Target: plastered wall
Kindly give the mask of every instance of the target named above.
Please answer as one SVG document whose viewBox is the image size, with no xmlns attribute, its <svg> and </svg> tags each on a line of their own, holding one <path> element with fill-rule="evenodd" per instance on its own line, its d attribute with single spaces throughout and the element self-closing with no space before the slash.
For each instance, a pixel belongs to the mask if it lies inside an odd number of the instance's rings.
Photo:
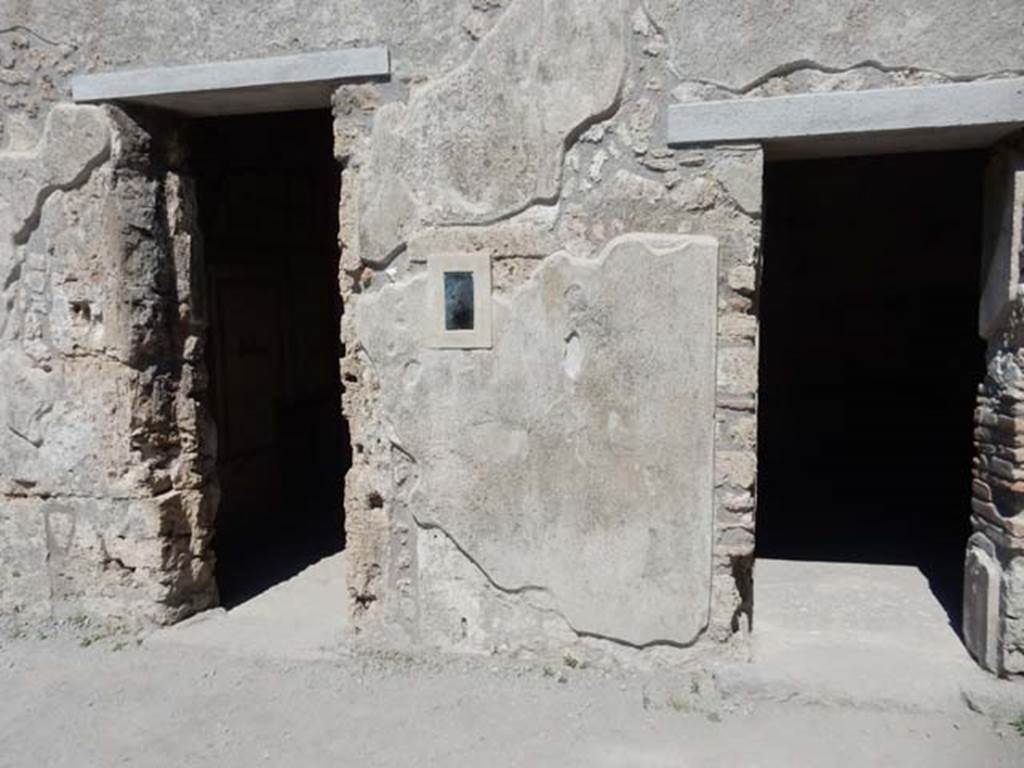
<svg viewBox="0 0 1024 768">
<path fill-rule="evenodd" d="M 346 481 L 350 608 L 366 636 L 471 650 L 520 649 L 574 643 L 598 650 L 641 645 L 658 652 L 742 646 L 751 613 L 756 474 L 757 302 L 763 153 L 758 145 L 668 149 L 664 139 L 664 109 L 676 101 L 902 85 L 1017 74 L 1024 70 L 1023 9 L 1013 0 L 995 0 L 980 13 L 972 3 L 936 0 L 886 8 L 868 2 L 727 4 L 678 0 L 435 0 L 269 4 L 256 18 L 241 4 L 95 2 L 5 3 L 0 10 L 0 189 L 27 189 L 0 201 L 2 312 L 4 452 L 0 465 L 0 568 L 5 569 L 0 608 L 6 614 L 83 610 L 167 622 L 212 602 L 209 541 L 217 494 L 209 468 L 216 444 L 204 412 L 202 301 L 189 277 L 202 253 L 189 224 L 190 190 L 167 161 L 155 162 L 151 136 L 172 147 L 173 123 L 143 126 L 113 110 L 68 107 L 68 76 L 75 71 L 168 65 L 368 44 L 388 45 L 394 66 L 391 82 L 343 86 L 335 95 L 335 147 L 343 173 L 341 220 L 345 408 L 356 458 Z M 605 578 L 595 563 L 635 562 L 637 548 L 593 553 L 587 567 L 511 585 L 501 582 L 502 542 L 520 534 L 501 517 L 493 552 L 467 545 L 444 520 L 534 513 L 497 507 L 486 489 L 505 488 L 499 499 L 558 499 L 558 476 L 527 493 L 531 477 L 507 478 L 500 452 L 450 470 L 468 474 L 457 509 L 438 515 L 435 475 L 408 438 L 441 423 L 427 410 L 406 414 L 400 388 L 430 381 L 440 401 L 473 393 L 469 414 L 503 427 L 544 407 L 508 393 L 548 374 L 491 385 L 487 366 L 507 368 L 526 353 L 502 342 L 523 333 L 525 350 L 549 349 L 559 388 L 596 359 L 622 361 L 600 379 L 608 386 L 548 414 L 574 414 L 587 402 L 610 403 L 665 383 L 633 380 L 623 371 L 673 371 L 681 358 L 653 313 L 671 320 L 678 308 L 655 296 L 666 252 L 691 265 L 690 235 L 715 240 L 714 317 L 701 316 L 703 341 L 715 351 L 708 500 L 680 499 L 708 546 L 706 582 L 678 584 L 678 612 L 664 631 L 640 625 L 648 613 L 672 611 L 671 602 L 621 609 L 614 627 L 579 618 L 558 597 L 582 589 L 577 577 Z M 485 253 L 491 260 L 494 315 L 507 318 L 492 351 L 420 355 L 415 312 L 431 255 L 447 252 Z M 637 322 L 658 336 L 648 361 L 630 359 L 626 329 L 559 325 L 574 317 L 572 301 L 535 299 L 569 270 L 633 287 L 588 320 L 599 326 L 621 305 L 635 307 Z M 639 584 L 685 573 L 694 560 L 668 552 L 642 556 L 653 570 L 623 575 Z M 40 141 L 62 119 L 96 140 L 56 151 Z M 644 531 L 645 506 L 621 504 L 617 542 Z M 82 479 L 74 514 L 52 506 L 75 473 Z M 639 270 L 601 277 L 625 242 Z M 379 334 L 398 302 L 407 307 L 407 333 Z M 605 414 L 606 458 L 642 464 L 619 454 Z M 503 433 L 484 441 L 488 448 L 514 449 Z M 644 487 L 639 469 L 613 487 Z M 25 156 L 37 157 L 30 182 L 19 169 Z M 435 460 L 444 448 L 417 437 Z M 699 444 L 699 429 L 687 427 L 687 446 Z M 550 445 L 559 458 L 572 446 Z"/>
</svg>

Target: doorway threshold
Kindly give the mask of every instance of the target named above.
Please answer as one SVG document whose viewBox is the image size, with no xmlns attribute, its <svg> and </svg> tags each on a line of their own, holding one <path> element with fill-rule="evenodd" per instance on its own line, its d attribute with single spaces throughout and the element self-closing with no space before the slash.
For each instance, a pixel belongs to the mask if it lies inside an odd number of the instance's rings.
<svg viewBox="0 0 1024 768">
<path fill-rule="evenodd" d="M 996 707 L 992 702 L 1024 703 L 1024 684 L 999 680 L 977 667 L 950 624 L 947 613 L 929 587 L 928 579 L 914 566 L 834 562 L 757 559 L 754 574 L 754 614 L 751 663 L 723 668 L 718 675 L 724 691 L 755 699 L 908 711 L 960 711 L 972 702 L 990 702 L 981 708 Z"/>
<path fill-rule="evenodd" d="M 207 610 L 181 623 L 155 632 L 146 638 L 145 645 L 165 645 L 195 647 L 224 652 L 233 655 L 305 661 L 330 660 L 345 654 L 351 639 L 345 577 L 347 553 L 343 551 L 324 558 L 309 566 L 293 577 L 228 610 L 217 608 Z"/>
</svg>

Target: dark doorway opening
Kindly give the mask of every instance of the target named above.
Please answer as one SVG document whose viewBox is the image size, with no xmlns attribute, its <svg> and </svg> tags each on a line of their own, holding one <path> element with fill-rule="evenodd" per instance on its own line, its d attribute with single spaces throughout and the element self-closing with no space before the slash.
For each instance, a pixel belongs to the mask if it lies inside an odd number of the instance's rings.
<svg viewBox="0 0 1024 768">
<path fill-rule="evenodd" d="M 962 565 L 969 528 L 973 417 L 976 388 L 984 373 L 984 345 L 977 333 L 984 152 L 951 152 L 782 162 L 766 166 L 764 252 L 760 305 L 759 457 L 757 551 L 762 557 L 916 565 L 922 570 L 958 632 L 962 607 Z"/>
<path fill-rule="evenodd" d="M 340 412 L 338 246 L 339 174 L 333 156 L 331 115 L 326 110 L 195 120 L 188 128 L 190 160 L 196 179 L 198 218 L 203 241 L 210 322 L 207 353 L 212 408 L 217 427 L 217 472 L 221 493 L 215 534 L 216 576 L 222 605 L 233 606 L 344 547 L 343 478 L 352 461 L 346 424 Z"/>
</svg>

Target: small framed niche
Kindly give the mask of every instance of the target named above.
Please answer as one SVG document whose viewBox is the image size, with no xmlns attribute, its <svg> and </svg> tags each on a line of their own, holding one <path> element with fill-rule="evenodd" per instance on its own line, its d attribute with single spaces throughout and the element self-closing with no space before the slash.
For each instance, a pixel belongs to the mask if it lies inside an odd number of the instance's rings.
<svg viewBox="0 0 1024 768">
<path fill-rule="evenodd" d="M 491 309 L 491 262 L 489 253 L 447 253 L 433 255 L 428 258 L 429 330 L 428 346 L 436 348 L 490 348 L 492 344 Z"/>
</svg>

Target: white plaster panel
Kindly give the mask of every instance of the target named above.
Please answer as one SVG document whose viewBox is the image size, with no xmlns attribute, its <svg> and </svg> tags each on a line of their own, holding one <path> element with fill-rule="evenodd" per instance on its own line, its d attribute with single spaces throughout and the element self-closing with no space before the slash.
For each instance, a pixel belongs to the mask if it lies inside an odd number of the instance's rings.
<svg viewBox="0 0 1024 768">
<path fill-rule="evenodd" d="M 428 279 L 422 274 L 358 298 L 353 309 L 356 330 L 381 386 L 379 406 L 390 428 L 391 439 L 418 463 L 418 483 L 408 500 L 417 523 L 448 536 L 498 590 L 512 591 L 560 614 L 577 630 L 639 645 L 661 641 L 685 644 L 695 639 L 707 624 L 711 585 L 712 499 L 717 283 L 717 241 L 697 236 L 633 235 L 615 239 L 596 259 L 578 259 L 562 253 L 548 258 L 528 282 L 508 297 L 493 297 L 493 350 L 438 350 L 423 347 L 416 329 L 423 328 Z M 421 562 L 421 580 L 432 572 Z"/>
</svg>

